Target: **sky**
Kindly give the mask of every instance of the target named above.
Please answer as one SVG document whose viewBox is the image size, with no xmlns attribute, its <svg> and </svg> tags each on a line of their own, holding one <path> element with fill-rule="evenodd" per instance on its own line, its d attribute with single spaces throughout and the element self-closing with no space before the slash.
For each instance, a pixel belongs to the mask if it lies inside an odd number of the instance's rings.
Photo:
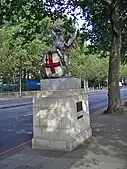
<svg viewBox="0 0 127 169">
<path fill-rule="evenodd" d="M 73 18 L 72 15 L 74 12 L 74 14 L 79 13 L 81 13 L 81 14 L 77 15 L 77 23 L 75 24 L 77 28 L 77 29 L 82 28 L 82 26 L 85 21 L 85 20 L 80 17 L 82 16 L 82 12 L 81 8 L 75 8 L 77 9 L 71 14 L 67 14 L 67 16 Z M 67 13 L 67 12 L 66 11 L 66 13 Z"/>
</svg>

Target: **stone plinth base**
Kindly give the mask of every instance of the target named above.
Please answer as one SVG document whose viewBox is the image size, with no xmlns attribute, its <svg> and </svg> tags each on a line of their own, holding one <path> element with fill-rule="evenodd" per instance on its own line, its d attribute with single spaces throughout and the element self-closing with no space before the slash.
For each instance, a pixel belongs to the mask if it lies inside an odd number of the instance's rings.
<svg viewBox="0 0 127 169">
<path fill-rule="evenodd" d="M 59 90 L 64 89 L 62 90 L 67 89 L 74 89 L 81 88 L 81 79 L 79 79 L 71 77 L 72 78 L 66 78 L 50 79 L 45 79 L 41 80 L 41 91 L 48 90 Z"/>
<path fill-rule="evenodd" d="M 56 138 L 54 139 L 52 138 L 51 140 L 47 139 L 35 138 L 32 139 L 32 148 L 39 149 L 54 150 L 69 151 L 71 151 L 77 147 L 81 144 L 91 136 L 92 136 L 92 133 L 91 128 L 87 128 L 89 129 L 83 130 L 85 131 L 81 133 L 76 135 L 75 137 L 70 140 L 69 139 L 65 140 L 65 138 L 62 140 L 56 140 Z M 61 136 L 63 133 L 65 137 L 65 132 L 62 131 Z"/>
<path fill-rule="evenodd" d="M 67 90 L 60 90 L 42 91 L 37 93 L 33 100 L 33 132 L 32 147 L 34 148 L 41 149 L 56 150 L 71 151 L 75 148 L 82 143 L 92 135 L 92 131 L 91 131 L 89 115 L 88 98 L 87 94 L 85 93 L 84 89 L 69 89 Z"/>
</svg>

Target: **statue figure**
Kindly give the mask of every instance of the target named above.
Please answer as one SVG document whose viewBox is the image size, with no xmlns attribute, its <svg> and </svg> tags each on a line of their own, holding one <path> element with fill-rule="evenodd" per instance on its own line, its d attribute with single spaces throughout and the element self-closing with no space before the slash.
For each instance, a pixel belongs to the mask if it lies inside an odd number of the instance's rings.
<svg viewBox="0 0 127 169">
<path fill-rule="evenodd" d="M 73 38 L 70 39 L 68 43 L 66 43 L 64 39 L 63 30 L 58 28 L 54 27 L 52 31 L 55 38 L 53 44 L 52 49 L 53 50 L 48 52 L 43 55 L 44 62 L 44 66 L 46 73 L 47 77 L 50 78 L 65 77 L 69 77 L 71 76 L 69 70 L 69 63 L 70 65 L 69 55 L 70 51 L 75 48 L 76 44 L 75 37 L 73 34 Z"/>
</svg>

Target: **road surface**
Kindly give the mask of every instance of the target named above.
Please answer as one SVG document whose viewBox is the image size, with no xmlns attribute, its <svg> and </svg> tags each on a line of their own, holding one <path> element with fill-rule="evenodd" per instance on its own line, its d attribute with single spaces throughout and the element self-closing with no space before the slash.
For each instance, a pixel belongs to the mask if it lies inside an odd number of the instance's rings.
<svg viewBox="0 0 127 169">
<path fill-rule="evenodd" d="M 8 108 L 4 109 L 0 109 L 0 153 L 1 153 L 6 150 L 10 149 L 23 143 L 31 139 L 32 135 L 32 103 L 31 105 L 18 107 Z"/>
<path fill-rule="evenodd" d="M 24 98 L 20 99 L 2 100 L 0 100 L 0 145 L 0 155 L 4 155 L 2 154 L 7 150 L 11 149 L 21 144 L 30 140 L 31 140 L 32 136 L 32 98 Z M 103 108 L 104 109 L 105 108 L 106 110 L 107 102 L 107 92 L 105 91 L 101 92 L 97 92 L 89 94 L 89 103 L 90 113 L 95 113 L 99 110 Z M 123 99 L 127 99 L 127 89 L 122 89 L 121 92 L 121 98 Z M 8 109 L 7 105 L 11 105 L 14 107 L 9 108 Z M 3 109 L 2 106 L 3 106 L 7 107 Z M 18 105 L 18 107 L 15 107 L 15 105 Z M 28 106 L 27 104 L 28 102 Z"/>
<path fill-rule="evenodd" d="M 90 93 L 89 96 L 89 107 L 90 113 L 95 113 L 99 110 L 102 109 L 106 109 L 108 104 L 108 96 L 107 91 L 101 91 L 103 92 L 98 92 Z M 121 99 L 123 100 L 127 99 L 127 88 L 123 88 L 122 90 L 121 88 Z"/>
</svg>

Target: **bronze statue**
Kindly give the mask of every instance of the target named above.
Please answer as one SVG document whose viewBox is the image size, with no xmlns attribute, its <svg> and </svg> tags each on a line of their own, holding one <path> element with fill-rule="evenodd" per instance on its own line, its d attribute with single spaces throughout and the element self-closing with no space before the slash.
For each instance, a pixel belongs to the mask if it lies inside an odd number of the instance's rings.
<svg viewBox="0 0 127 169">
<path fill-rule="evenodd" d="M 76 39 L 74 35 L 73 36 L 68 42 L 69 43 L 65 43 L 63 30 L 58 28 L 54 27 L 52 32 L 53 32 L 54 37 L 55 37 L 52 48 L 52 51 L 50 51 L 44 54 L 43 56 L 44 62 L 44 66 L 46 73 L 47 77 L 50 78 L 65 77 L 69 77 L 71 76 L 69 70 L 69 63 L 70 65 L 69 55 L 70 51 L 71 51 L 75 48 L 76 44 Z"/>
</svg>

